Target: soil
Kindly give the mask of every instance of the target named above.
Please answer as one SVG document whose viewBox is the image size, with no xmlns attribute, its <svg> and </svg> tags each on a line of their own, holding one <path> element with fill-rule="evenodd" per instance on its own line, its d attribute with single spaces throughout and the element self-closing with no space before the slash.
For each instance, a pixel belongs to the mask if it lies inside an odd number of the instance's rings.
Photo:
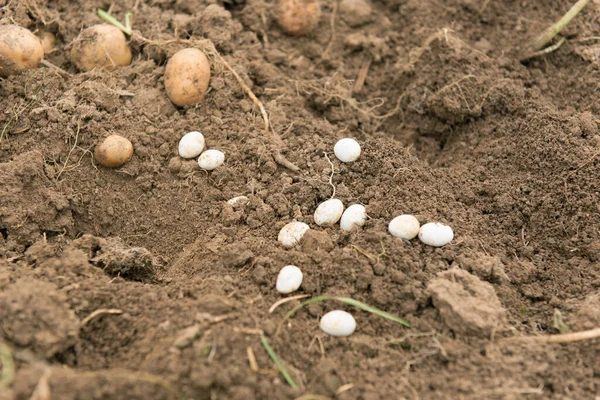
<svg viewBox="0 0 600 400">
<path fill-rule="evenodd" d="M 598 31 L 600 8 L 591 2 L 561 34 L 568 40 L 558 50 L 523 62 L 519 60 L 526 42 L 566 13 L 572 1 L 364 0 L 322 1 L 320 22 L 309 36 L 287 37 L 274 22 L 274 3 L 262 0 L 126 0 L 119 2 L 84 0 L 0 0 L 0 21 L 56 34 L 57 46 L 45 59 L 74 75 L 69 78 L 52 69 L 40 68 L 0 81 L 0 322 L 1 376 L 10 384 L 0 394 L 2 399 L 82 399 L 295 399 L 307 394 L 339 399 L 591 399 L 600 395 L 599 339 L 565 344 L 548 344 L 519 338 L 595 328 L 600 325 L 600 171 Z M 262 115 L 232 75 L 214 57 L 209 92 L 200 105 L 185 109 L 172 106 L 162 84 L 167 59 L 186 45 L 172 43 L 161 47 L 132 40 L 133 64 L 113 71 L 78 73 L 69 58 L 71 44 L 81 30 L 100 22 L 95 9 L 109 9 L 121 21 L 131 9 L 134 29 L 152 40 L 207 38 L 265 105 L 274 132 L 283 139 L 282 155 L 301 169 L 295 172 L 278 164 L 272 155 L 273 143 L 264 133 Z M 410 321 L 410 328 L 340 303 L 324 302 L 308 306 L 280 325 L 297 300 L 269 309 L 281 296 L 274 290 L 277 273 L 286 263 L 298 265 L 306 276 L 298 294 L 348 296 Z M 416 215 L 421 222 L 440 221 L 454 227 L 455 241 L 439 250 L 390 237 L 386 224 L 401 212 Z M 370 217 L 363 228 L 346 234 L 337 227 L 318 228 L 311 219 L 317 204 L 332 196 L 328 155 L 333 164 L 336 196 L 346 204 L 363 203 Z M 225 152 L 226 164 L 209 173 L 176 156 L 178 139 L 192 129 L 204 132 L 208 146 Z M 115 171 L 100 167 L 93 158 L 93 148 L 112 133 L 131 140 L 135 152 L 131 161 Z M 318 329 L 318 318 L 336 307 L 352 312 L 359 328 L 348 338 L 328 337 Z M 312 225 L 305 242 L 286 251 L 276 240 L 280 228 L 295 219 Z M 362 156 L 354 163 L 342 164 L 331 155 L 335 141 L 352 136 L 362 144 Z M 293 390 L 280 375 L 260 342 L 263 333 L 299 387 Z M 228 206 L 227 199 L 246 195 L 250 201 Z M 248 353 L 253 352 L 259 370 L 251 370 Z M 14 360 L 15 380 L 10 379 L 9 357 Z"/>
</svg>

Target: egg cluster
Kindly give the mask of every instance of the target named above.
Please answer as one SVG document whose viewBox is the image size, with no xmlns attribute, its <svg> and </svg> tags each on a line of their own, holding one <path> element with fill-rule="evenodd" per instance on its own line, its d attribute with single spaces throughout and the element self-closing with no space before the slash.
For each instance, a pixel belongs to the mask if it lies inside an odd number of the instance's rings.
<svg viewBox="0 0 600 400">
<path fill-rule="evenodd" d="M 183 158 L 188 159 L 198 157 L 198 164 L 201 169 L 209 171 L 209 170 L 213 170 L 220 166 L 224 163 L 225 154 L 218 150 L 211 149 L 204 151 L 205 147 L 205 139 L 202 133 L 193 130 L 182 137 L 179 142 L 178 149 L 179 155 Z"/>
<path fill-rule="evenodd" d="M 388 226 L 389 233 L 394 237 L 405 240 L 412 240 L 418 236 L 421 242 L 429 246 L 438 247 L 444 246 L 453 240 L 454 234 L 451 227 L 437 222 L 432 222 L 421 225 L 418 219 L 412 215 L 405 214 L 397 216 L 391 220 Z M 342 201 L 333 197 L 317 205 L 313 215 L 314 223 L 320 227 L 331 227 L 339 222 L 341 231 L 352 231 L 360 228 L 366 223 L 367 215 L 365 206 L 358 204 L 353 204 L 345 209 Z M 319 326 L 323 332 L 333 336 L 350 336 L 355 330 L 357 325 L 353 316 L 346 311 L 336 310 L 327 313 L 321 318 Z M 294 265 L 287 265 L 280 270 L 276 282 L 276 290 L 282 294 L 289 294 L 299 289 L 303 279 L 303 274 L 300 268 Z M 310 230 L 310 226 L 306 223 L 294 220 L 283 227 L 279 232 L 278 240 L 284 248 L 293 248 L 301 242 L 305 234 Z M 345 163 L 355 162 L 359 159 L 361 152 L 360 145 L 354 139 L 346 138 L 337 142 L 334 147 L 334 153 L 337 159 Z M 230 200 L 228 203 L 233 205 L 242 199 L 249 200 L 244 195 Z"/>
</svg>

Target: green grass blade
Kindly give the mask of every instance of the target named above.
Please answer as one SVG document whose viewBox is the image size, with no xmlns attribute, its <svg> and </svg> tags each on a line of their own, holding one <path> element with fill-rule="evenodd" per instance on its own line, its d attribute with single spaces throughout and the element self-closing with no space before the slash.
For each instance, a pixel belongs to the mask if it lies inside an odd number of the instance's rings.
<svg viewBox="0 0 600 400">
<path fill-rule="evenodd" d="M 5 389 L 9 387 L 13 382 L 15 377 L 15 371 L 13 358 L 9 347 L 5 343 L 0 343 L 0 363 L 2 367 L 0 375 L 0 389 Z"/>
<path fill-rule="evenodd" d="M 127 12 L 125 16 L 125 26 L 127 30 L 132 31 L 132 27 L 131 20 L 132 12 Z"/>
<path fill-rule="evenodd" d="M 296 312 L 307 305 L 332 299 L 330 296 L 326 296 L 325 295 L 321 296 L 317 296 L 303 302 L 296 306 L 286 314 L 283 321 L 284 321 L 288 319 L 293 316 Z"/>
<path fill-rule="evenodd" d="M 132 32 L 132 31 L 131 27 L 127 27 L 125 26 L 114 17 L 112 15 L 101 9 L 98 9 L 98 16 L 105 21 L 113 25 L 118 28 L 126 34 L 131 36 Z"/>
<path fill-rule="evenodd" d="M 353 306 L 363 310 L 380 316 L 384 318 L 398 323 L 407 327 L 411 326 L 409 322 L 396 316 L 351 298 L 339 297 L 333 297 L 324 295 L 311 298 L 301 303 L 288 312 L 282 321 L 285 321 L 293 316 L 299 310 L 307 305 L 328 300 L 336 300 Z"/>
<path fill-rule="evenodd" d="M 261 341 L 271 359 L 272 359 L 287 382 L 293 389 L 298 389 L 298 387 L 285 368 L 268 342 L 268 341 L 264 335 L 261 335 Z"/>
<path fill-rule="evenodd" d="M 368 305 L 359 301 L 355 300 L 351 298 L 339 297 L 334 297 L 333 299 L 340 301 L 358 308 L 371 313 L 375 314 L 387 319 L 394 321 L 407 327 L 410 327 L 410 323 L 398 317 L 384 311 Z"/>
</svg>

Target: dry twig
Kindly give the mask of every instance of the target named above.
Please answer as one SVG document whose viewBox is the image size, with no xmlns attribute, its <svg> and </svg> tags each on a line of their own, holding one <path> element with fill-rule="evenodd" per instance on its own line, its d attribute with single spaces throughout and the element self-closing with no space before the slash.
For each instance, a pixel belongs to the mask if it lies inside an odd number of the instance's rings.
<svg viewBox="0 0 600 400">
<path fill-rule="evenodd" d="M 558 334 L 554 335 L 515 337 L 507 339 L 511 341 L 523 340 L 527 340 L 545 343 L 549 344 L 554 343 L 568 343 L 585 340 L 589 340 L 593 339 L 600 338 L 600 328 L 596 328 L 594 329 L 572 333 Z"/>
<path fill-rule="evenodd" d="M 307 294 L 302 294 L 304 295 L 296 295 L 294 296 L 281 299 L 273 304 L 268 311 L 269 313 L 273 313 L 277 307 L 281 305 L 290 301 L 291 301 L 308 297 L 311 295 Z"/>
</svg>

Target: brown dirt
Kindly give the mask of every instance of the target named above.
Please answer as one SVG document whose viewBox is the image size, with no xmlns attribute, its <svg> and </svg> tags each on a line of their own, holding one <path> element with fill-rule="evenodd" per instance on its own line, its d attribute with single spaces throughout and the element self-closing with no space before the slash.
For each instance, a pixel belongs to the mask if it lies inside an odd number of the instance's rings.
<svg viewBox="0 0 600 400">
<path fill-rule="evenodd" d="M 273 21 L 273 4 L 262 0 L 126 1 L 113 3 L 112 12 L 120 19 L 132 9 L 134 27 L 149 39 L 209 38 L 266 106 L 274 129 L 286 143 L 282 153 L 302 170 L 296 173 L 275 164 L 260 114 L 231 74 L 215 63 L 209 92 L 199 107 L 177 110 L 166 97 L 162 80 L 167 58 L 183 47 L 175 44 L 161 47 L 131 41 L 134 63 L 115 71 L 76 72 L 67 55 L 79 31 L 99 22 L 94 10 L 112 3 L 92 0 L 0 1 L 0 21 L 57 34 L 57 48 L 46 59 L 75 75 L 68 79 L 53 70 L 41 68 L 0 82 L 0 334 L 15 359 L 16 379 L 1 399 L 51 398 L 56 399 L 166 398 L 213 399 L 292 399 L 308 393 L 343 399 L 595 398 L 600 392 L 600 340 L 560 345 L 508 340 L 510 336 L 543 335 L 594 328 L 600 323 L 600 190 L 597 81 L 600 77 L 596 39 L 600 8 L 592 3 L 563 32 L 568 41 L 554 53 L 522 63 L 517 58 L 524 43 L 566 12 L 569 1 L 406 0 L 322 2 L 322 15 L 316 30 L 307 37 L 286 37 Z M 301 266 L 306 277 L 299 294 L 350 296 L 411 321 L 410 329 L 354 309 L 359 329 L 349 338 L 325 337 L 318 329 L 318 317 L 340 304 L 318 303 L 298 313 L 275 335 L 290 302 L 269 315 L 268 308 L 281 297 L 273 290 L 278 269 L 289 262 Z M 370 218 L 361 232 L 343 233 L 337 227 L 321 229 L 311 224 L 315 205 L 331 196 L 329 154 L 337 138 L 356 136 L 364 146 L 359 162 L 343 165 L 333 159 L 338 199 L 365 204 Z M 441 250 L 392 239 L 385 230 L 390 219 L 400 213 L 413 213 L 422 221 L 439 220 L 455 227 L 455 241 Z M 202 130 L 209 146 L 226 152 L 226 165 L 208 174 L 175 156 L 180 135 L 192 130 Z M 101 169 L 92 159 L 93 147 L 111 133 L 127 137 L 134 144 L 134 159 L 118 170 Z M 313 230 L 301 247 L 285 251 L 276 241 L 278 230 L 293 219 L 310 223 Z M 263 331 L 301 389 L 292 390 L 275 370 L 259 339 Z M 353 95 L 353 83 L 370 62 L 363 88 Z M 249 196 L 249 204 L 233 207 L 224 203 L 239 194 Z M 246 348 L 252 347 L 260 372 L 250 370 Z M 117 309 L 123 312 L 84 319 L 100 309 Z M 337 390 L 348 383 L 354 387 L 336 395 Z"/>
</svg>

